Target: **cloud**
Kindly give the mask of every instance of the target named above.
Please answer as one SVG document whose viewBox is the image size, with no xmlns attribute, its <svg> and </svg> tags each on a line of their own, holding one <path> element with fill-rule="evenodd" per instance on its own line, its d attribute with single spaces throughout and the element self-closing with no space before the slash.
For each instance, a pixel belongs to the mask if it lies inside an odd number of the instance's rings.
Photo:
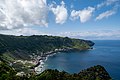
<svg viewBox="0 0 120 80">
<path fill-rule="evenodd" d="M 0 29 L 10 29 L 21 28 L 26 26 L 35 25 L 43 26 L 47 26 L 48 22 L 47 24 L 47 15 L 48 11 L 47 7 L 46 0 L 0 0 Z"/>
<path fill-rule="evenodd" d="M 102 3 L 97 5 L 97 8 L 100 8 L 106 6 L 112 5 L 114 7 L 110 10 L 108 10 L 98 15 L 95 20 L 100 20 L 104 18 L 108 18 L 110 16 L 115 15 L 113 14 L 117 13 L 118 10 L 120 6 L 119 3 L 120 5 L 120 1 L 118 0 L 107 0 Z"/>
<path fill-rule="evenodd" d="M 120 0 L 107 0 L 97 5 L 97 7 L 98 9 L 104 6 L 108 6 L 118 2 Z"/>
<path fill-rule="evenodd" d="M 72 10 L 71 15 L 71 20 L 75 20 L 79 18 L 80 16 L 79 17 L 80 11 L 78 11 Z"/>
<path fill-rule="evenodd" d="M 113 10 L 109 10 L 109 11 L 104 12 L 98 15 L 98 18 L 97 16 L 95 20 L 100 20 L 104 18 L 106 18 L 110 16 L 111 16 L 117 12 Z"/>
<path fill-rule="evenodd" d="M 93 31 L 89 31 L 75 32 L 65 32 L 57 33 L 53 33 L 49 34 L 51 33 L 40 32 L 39 30 L 28 28 L 23 28 L 19 29 L 9 30 L 4 30 L 0 31 L 0 34 L 15 35 L 19 36 L 20 35 L 27 35 L 25 36 L 34 35 L 48 35 L 61 36 L 65 37 L 68 36 L 66 37 L 77 38 L 84 39 L 99 40 L 103 40 L 104 38 L 104 40 L 108 39 L 112 40 L 110 39 L 119 40 L 120 40 L 120 30 L 105 30 Z"/>
<path fill-rule="evenodd" d="M 22 28 L 9 30 L 2 30 L 1 29 L 0 34 L 13 35 L 19 36 L 20 35 L 28 36 L 31 35 L 50 35 L 50 34 L 42 32 L 38 30 L 31 28 L 29 28 L 25 27 L 27 28 Z"/>
<path fill-rule="evenodd" d="M 91 18 L 92 14 L 95 9 L 96 8 L 90 7 L 86 8 L 82 9 L 84 10 L 78 10 L 80 11 L 73 10 L 71 13 L 71 19 L 74 20 L 80 18 L 81 23 L 83 23 L 87 21 Z"/>
<path fill-rule="evenodd" d="M 100 30 L 98 31 L 86 31 L 82 32 L 84 31 L 80 32 L 64 32 L 58 33 L 58 36 L 64 36 L 65 37 L 66 36 L 74 38 L 87 39 L 91 39 L 98 40 L 96 39 L 100 40 L 105 39 L 103 40 L 110 39 L 117 39 L 115 40 L 119 39 L 120 41 L 120 30 Z"/>
<path fill-rule="evenodd" d="M 65 23 L 66 19 L 67 21 L 68 12 L 67 14 L 67 9 L 65 8 L 65 4 L 62 0 L 61 5 L 57 5 L 56 7 L 52 4 L 50 5 L 50 9 L 54 14 L 56 18 L 55 21 L 56 19 L 56 23 L 62 24 Z"/>
</svg>

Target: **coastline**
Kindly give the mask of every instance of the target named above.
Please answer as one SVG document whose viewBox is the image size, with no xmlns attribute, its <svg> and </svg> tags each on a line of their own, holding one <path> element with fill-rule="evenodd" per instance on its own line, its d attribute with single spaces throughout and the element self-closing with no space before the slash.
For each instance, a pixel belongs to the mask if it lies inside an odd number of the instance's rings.
<svg viewBox="0 0 120 80">
<path fill-rule="evenodd" d="M 71 52 L 76 51 L 89 50 L 94 49 L 92 47 L 88 49 L 81 49 L 83 50 L 79 49 L 72 48 L 64 49 L 55 49 L 54 51 L 50 51 L 46 53 L 43 54 L 38 60 L 38 62 L 33 68 L 36 74 L 38 74 L 42 73 L 45 69 L 44 68 L 44 64 L 46 60 L 47 60 L 49 56 L 52 56 L 60 52 L 69 52 L 73 51 Z"/>
<path fill-rule="evenodd" d="M 44 62 L 49 58 L 47 57 L 52 56 L 56 54 L 56 53 L 63 52 L 67 52 L 72 50 L 74 49 L 70 48 L 68 49 L 55 49 L 54 51 L 50 51 L 46 53 L 43 54 L 38 60 L 38 62 L 33 68 L 36 74 L 39 74 L 43 72 L 44 71 L 43 66 L 44 68 Z"/>
</svg>

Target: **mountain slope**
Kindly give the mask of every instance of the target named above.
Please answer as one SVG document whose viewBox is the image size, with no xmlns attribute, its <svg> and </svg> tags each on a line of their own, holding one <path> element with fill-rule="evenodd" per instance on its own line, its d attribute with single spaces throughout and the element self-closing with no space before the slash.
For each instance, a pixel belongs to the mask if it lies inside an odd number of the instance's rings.
<svg viewBox="0 0 120 80">
<path fill-rule="evenodd" d="M 42 36 L 35 35 L 31 36 L 20 36 L 4 35 L 0 35 L 0 54 L 5 53 L 7 53 L 10 59 L 11 56 L 14 60 L 15 58 L 20 59 L 26 59 L 24 60 L 31 58 L 28 55 L 35 53 L 36 54 L 41 55 L 41 53 L 45 53 L 51 51 L 55 51 L 55 49 L 74 49 L 83 50 L 90 49 L 94 44 L 93 42 L 85 40 L 75 39 L 71 39 L 67 37 L 63 37 L 51 36 L 43 35 L 45 36 L 40 35 Z M 6 54 L 5 55 L 6 57 Z"/>
<path fill-rule="evenodd" d="M 32 66 L 32 68 L 40 64 L 39 60 L 41 59 L 45 59 L 47 56 L 48 55 L 52 54 L 53 53 L 64 51 L 82 50 L 86 50 L 91 49 L 94 44 L 92 41 L 77 39 L 73 39 L 66 37 L 50 36 L 44 35 L 40 35 L 24 36 L 20 36 L 6 35 L 2 35 L 1 33 L 0 38 L 0 60 L 1 60 L 8 63 L 8 64 L 13 66 L 17 71 L 23 71 L 27 73 L 28 73 L 28 68 L 29 70 Z"/>
</svg>

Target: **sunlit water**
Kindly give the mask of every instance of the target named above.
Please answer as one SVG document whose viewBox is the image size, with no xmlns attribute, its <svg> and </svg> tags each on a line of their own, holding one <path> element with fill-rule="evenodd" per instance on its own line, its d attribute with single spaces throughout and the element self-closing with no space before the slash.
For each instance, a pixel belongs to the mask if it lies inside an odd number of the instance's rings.
<svg viewBox="0 0 120 80">
<path fill-rule="evenodd" d="M 91 66 L 98 65 L 98 64 L 104 66 L 107 71 L 108 71 L 112 78 L 116 80 L 120 80 L 120 40 L 97 40 L 92 42 L 95 42 L 94 48 L 95 49 L 91 50 L 76 52 L 62 53 L 58 53 L 54 55 L 49 57 L 47 61 L 45 63 L 44 68 L 47 69 L 57 69 L 61 71 L 63 70 L 70 73 L 78 73 L 80 70 L 85 69 Z"/>
</svg>

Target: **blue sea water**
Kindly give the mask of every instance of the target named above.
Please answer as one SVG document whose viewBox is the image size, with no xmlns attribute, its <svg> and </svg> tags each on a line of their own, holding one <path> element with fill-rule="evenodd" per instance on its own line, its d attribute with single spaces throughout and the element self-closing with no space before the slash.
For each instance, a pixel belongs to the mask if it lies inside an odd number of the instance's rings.
<svg viewBox="0 0 120 80">
<path fill-rule="evenodd" d="M 95 40 L 92 42 L 95 42 L 94 49 L 90 50 L 82 51 L 78 52 L 60 53 L 55 54 L 57 55 L 52 56 L 51 55 L 45 63 L 45 64 L 44 68 L 47 69 L 57 69 L 61 71 L 63 70 L 70 73 L 77 73 L 81 71 L 79 70 L 85 69 L 92 66 L 100 64 L 98 65 L 101 65 L 105 67 L 105 68 L 109 73 L 111 77 L 115 80 L 120 80 L 120 40 Z"/>
</svg>

